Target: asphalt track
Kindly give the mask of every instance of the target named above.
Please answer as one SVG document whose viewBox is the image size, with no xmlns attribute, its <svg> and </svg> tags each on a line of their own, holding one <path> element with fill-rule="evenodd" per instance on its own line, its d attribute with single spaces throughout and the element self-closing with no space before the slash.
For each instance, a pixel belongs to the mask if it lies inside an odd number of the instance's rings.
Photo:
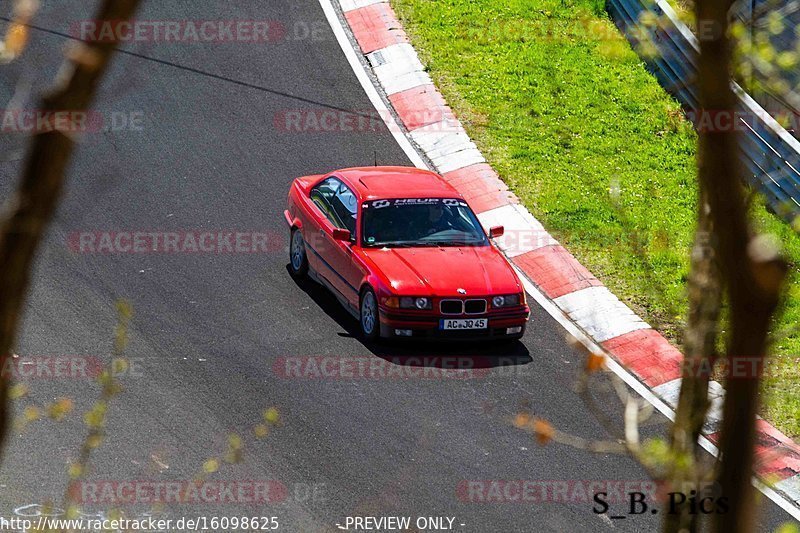
<svg viewBox="0 0 800 533">
<path fill-rule="evenodd" d="M 137 372 L 119 377 L 125 389 L 109 407 L 107 438 L 93 458 L 88 480 L 192 480 L 208 458 L 223 455 L 230 432 L 246 437 L 242 463 L 222 466 L 212 480 L 277 480 L 288 489 L 286 500 L 270 504 L 169 505 L 155 511 L 162 516 L 278 516 L 283 531 L 333 531 L 349 516 L 455 516 L 455 531 L 656 531 L 660 517 L 651 513 L 613 520 L 593 514 L 591 502 L 474 503 L 460 499 L 456 488 L 465 480 L 648 480 L 644 471 L 631 459 L 553 444 L 542 447 L 509 422 L 522 406 L 553 422 L 561 430 L 584 438 L 619 439 L 622 408 L 604 377 L 597 377 L 594 398 L 611 424 L 602 423 L 573 388 L 583 357 L 569 346 L 560 327 L 532 301 L 532 318 L 524 342 L 503 346 L 365 346 L 354 336 L 356 325 L 329 294 L 313 284 L 298 284 L 287 274 L 286 229 L 282 216 L 288 184 L 295 176 L 372 163 L 376 152 L 379 164 L 409 164 L 388 131 L 292 133 L 275 128 L 273 116 L 287 110 L 370 110 L 370 105 L 337 44 L 316 1 L 146 2 L 139 20 L 275 20 L 289 31 L 284 39 L 266 43 L 141 43 L 123 46 L 94 106 L 100 112 L 142 113 L 142 129 L 86 134 L 69 171 L 68 190 L 38 262 L 18 351 L 22 356 L 76 355 L 108 360 L 115 322 L 115 300 L 126 297 L 135 307 L 129 350 Z M 34 512 L 25 505 L 61 500 L 68 466 L 86 432 L 79 414 L 90 407 L 100 388 L 91 379 L 30 379 L 29 403 L 43 404 L 63 395 L 75 399 L 76 411 L 63 422 L 40 421 L 14 436 L 0 466 L 0 516 Z M 268 232 L 281 241 L 264 254 L 79 254 L 68 248 L 69 234 L 84 231 L 180 231 L 231 230 Z M 287 357 L 369 358 L 378 361 L 413 355 L 462 357 L 486 368 L 469 379 L 300 379 L 281 376 L 274 365 Z M 22 78 L 35 96 L 51 85 L 73 21 L 91 18 L 91 2 L 46 3 L 36 20 L 31 45 L 21 61 L 0 68 L 0 94 L 4 108 Z M 24 140 L 17 134 L 0 135 L 0 186 L 6 198 L 18 174 Z M 250 432 L 267 406 L 278 407 L 284 423 L 258 442 Z M 789 516 L 762 497 L 761 530 L 771 531 Z M 642 425 L 643 437 L 663 435 L 666 419 L 656 414 Z M 140 516 L 151 506 L 141 501 L 126 508 Z M 86 504 L 87 514 L 110 507 Z M 622 515 L 626 506 L 618 504 L 610 510 Z M 3 3 L 0 15 L 9 16 L 8 2 Z M 35 108 L 35 98 L 18 107 Z"/>
</svg>

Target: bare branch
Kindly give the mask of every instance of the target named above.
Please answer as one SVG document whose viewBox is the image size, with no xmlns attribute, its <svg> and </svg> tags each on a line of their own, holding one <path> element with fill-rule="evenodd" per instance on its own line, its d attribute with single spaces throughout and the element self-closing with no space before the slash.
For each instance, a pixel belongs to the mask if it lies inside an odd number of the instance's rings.
<svg viewBox="0 0 800 533">
<path fill-rule="evenodd" d="M 16 340 L 16 332 L 30 280 L 31 267 L 39 244 L 55 211 L 63 188 L 64 172 L 73 150 L 74 140 L 57 129 L 35 136 L 27 158 L 19 188 L 9 201 L 0 228 L 0 358 L 8 357 Z M 107 42 L 80 43 L 69 48 L 53 92 L 42 99 L 42 111 L 70 111 L 76 113 L 86 111 L 93 99 L 95 91 L 108 66 L 117 43 L 112 40 Z M 96 15 L 98 20 L 125 20 L 131 18 L 140 0 L 103 0 Z M 0 446 L 5 436 L 8 419 L 8 375 L 0 376 Z"/>
</svg>

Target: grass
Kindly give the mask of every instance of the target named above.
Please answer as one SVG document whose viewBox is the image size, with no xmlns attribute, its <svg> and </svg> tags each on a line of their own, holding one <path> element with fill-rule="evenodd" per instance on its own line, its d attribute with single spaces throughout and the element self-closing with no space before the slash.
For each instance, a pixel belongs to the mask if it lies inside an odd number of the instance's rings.
<svg viewBox="0 0 800 533">
<path fill-rule="evenodd" d="M 685 293 L 689 254 L 695 222 L 696 184 L 696 135 L 673 100 L 658 84 L 608 18 L 600 1 L 587 0 L 395 0 L 391 1 L 433 79 L 487 159 L 543 225 L 620 298 L 679 346 L 687 306 Z M 774 331 L 787 333 L 774 344 L 775 359 L 765 383 L 764 416 L 791 436 L 800 437 L 799 332 L 789 330 L 800 322 L 800 285 L 798 281 L 800 237 L 759 205 L 752 214 L 759 227 L 780 237 L 792 262 L 792 277 L 785 311 L 776 321 Z"/>
</svg>

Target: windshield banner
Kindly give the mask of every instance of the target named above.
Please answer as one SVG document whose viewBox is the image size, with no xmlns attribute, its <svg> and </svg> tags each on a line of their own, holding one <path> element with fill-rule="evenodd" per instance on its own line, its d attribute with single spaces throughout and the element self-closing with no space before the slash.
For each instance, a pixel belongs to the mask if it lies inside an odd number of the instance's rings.
<svg viewBox="0 0 800 533">
<path fill-rule="evenodd" d="M 391 206 L 396 207 L 407 205 L 435 205 L 440 204 L 446 206 L 459 206 L 466 207 L 467 205 L 465 201 L 459 199 L 447 198 L 402 198 L 400 199 L 388 199 L 374 200 L 369 202 L 365 202 L 362 206 L 364 208 L 371 208 L 378 209 Z"/>
</svg>

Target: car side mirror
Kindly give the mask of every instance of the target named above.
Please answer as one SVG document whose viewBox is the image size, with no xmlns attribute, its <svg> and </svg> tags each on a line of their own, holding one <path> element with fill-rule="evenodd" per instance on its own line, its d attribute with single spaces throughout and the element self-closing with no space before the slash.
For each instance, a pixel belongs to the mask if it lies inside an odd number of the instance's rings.
<svg viewBox="0 0 800 533">
<path fill-rule="evenodd" d="M 499 237 L 503 235 L 504 235 L 504 226 L 495 226 L 490 228 L 489 233 L 489 238 L 492 239 Z"/>
<path fill-rule="evenodd" d="M 333 239 L 339 241 L 351 242 L 351 232 L 346 229 L 334 228 L 332 234 Z"/>
</svg>

